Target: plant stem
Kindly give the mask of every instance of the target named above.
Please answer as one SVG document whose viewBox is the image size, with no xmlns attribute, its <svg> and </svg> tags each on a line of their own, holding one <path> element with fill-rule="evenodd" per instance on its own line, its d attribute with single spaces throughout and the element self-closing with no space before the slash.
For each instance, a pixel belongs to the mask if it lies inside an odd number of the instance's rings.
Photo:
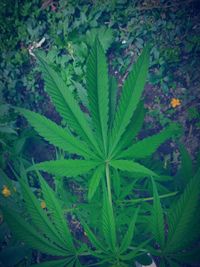
<svg viewBox="0 0 200 267">
<path fill-rule="evenodd" d="M 151 197 L 149 197 L 145 198 L 133 199 L 120 201 L 119 204 L 125 204 L 123 205 L 130 204 L 134 204 L 147 201 L 151 201 L 155 198 Z M 173 192 L 165 194 L 159 196 L 160 199 L 165 198 L 166 198 L 177 195 L 178 191 L 174 192 Z"/>
<path fill-rule="evenodd" d="M 110 163 L 106 162 L 106 177 L 107 185 L 108 197 L 112 208 L 112 195 L 111 190 L 110 179 L 109 164 Z"/>
</svg>

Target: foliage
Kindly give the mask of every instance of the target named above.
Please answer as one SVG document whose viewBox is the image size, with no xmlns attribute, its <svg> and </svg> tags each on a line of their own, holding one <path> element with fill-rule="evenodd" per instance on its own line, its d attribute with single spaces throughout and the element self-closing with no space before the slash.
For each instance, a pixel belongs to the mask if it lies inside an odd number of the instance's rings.
<svg viewBox="0 0 200 267">
<path fill-rule="evenodd" d="M 29 167 L 32 156 L 38 162 L 46 160 L 51 162 L 40 163 L 36 166 L 55 174 L 50 182 L 51 188 L 55 188 L 55 195 L 64 215 L 64 220 L 69 222 L 70 231 L 79 259 L 83 265 L 92 264 L 102 261 L 102 265 L 108 266 L 108 262 L 103 263 L 102 255 L 113 263 L 117 260 L 111 254 L 114 242 L 121 248 L 128 246 L 127 250 L 121 251 L 121 265 L 134 261 L 149 265 L 152 260 L 147 254 L 149 251 L 156 261 L 159 257 L 161 266 L 166 265 L 174 266 L 199 262 L 199 247 L 194 237 L 198 235 L 198 207 L 194 213 L 198 193 L 190 182 L 198 174 L 199 160 L 192 161 L 190 154 L 194 157 L 193 144 L 199 129 L 198 88 L 199 53 L 200 49 L 198 19 L 199 4 L 195 1 L 148 1 L 128 1 L 124 0 L 106 1 L 72 1 L 58 0 L 9 1 L 1 0 L 0 7 L 1 52 L 0 59 L 0 100 L 1 104 L 0 135 L 0 165 L 5 172 L 1 173 L 0 185 L 2 193 L 4 186 L 10 190 L 12 181 L 17 189 L 17 194 L 11 189 L 11 196 L 5 197 L 1 194 L 1 201 L 9 213 L 9 207 L 21 216 L 27 213 L 28 224 L 35 229 L 24 201 L 25 197 L 18 181 L 22 176 L 29 181 L 30 189 L 40 201 L 44 201 L 39 188 L 38 173 L 30 172 L 25 177 L 22 166 L 33 172 L 36 167 Z M 149 63 L 148 84 L 143 94 L 145 101 L 129 102 L 137 107 L 130 119 L 129 117 L 134 106 L 126 108 L 126 101 L 117 122 L 114 118 L 118 107 L 123 105 L 121 94 L 122 88 L 134 62 L 147 42 L 153 43 Z M 60 266 L 65 263 L 66 259 L 41 255 L 33 250 L 33 255 L 28 245 L 16 240 L 15 235 L 10 238 L 11 233 L 4 219 L 0 226 L 1 242 L 0 264 L 4 266 L 28 266 L 40 258 L 49 260 L 41 266 Z M 68 100 L 75 98 L 75 107 L 64 100 L 62 110 L 56 107 L 63 117 L 59 127 L 60 119 L 43 88 L 43 83 L 38 66 L 29 54 L 31 47 L 36 47 L 44 37 L 45 41 L 42 45 L 44 51 L 37 55 L 55 71 L 61 75 L 64 91 L 71 91 L 66 96 Z M 184 139 L 190 149 L 189 153 L 183 145 L 167 142 L 156 152 L 157 148 L 180 129 L 170 121 L 181 121 L 186 135 Z M 104 193 L 107 189 L 105 163 L 101 163 L 110 150 L 112 159 L 109 168 L 113 213 L 106 201 L 110 199 L 109 193 Z M 19 109 L 35 130 L 26 126 L 23 119 L 16 119 L 16 115 L 5 102 L 34 111 Z M 100 75 L 108 69 L 109 75 L 102 82 L 105 86 L 98 89 L 99 83 L 88 73 L 88 69 L 94 74 Z M 50 200 L 42 211 L 50 220 L 46 225 L 53 224 L 58 214 L 50 215 L 49 210 L 53 209 Z M 105 57 L 98 48 L 91 53 L 96 36 L 108 57 L 109 67 L 105 66 Z M 168 107 L 172 97 L 180 99 L 181 103 L 180 107 L 176 109 Z M 100 68 L 91 67 L 93 63 L 93 57 L 97 58 Z M 185 234 L 189 243 L 182 242 L 182 247 L 177 249 Z M 179 154 L 183 163 L 176 174 L 176 168 L 179 163 Z M 80 264 L 74 257 L 67 265 Z M 37 131 L 50 145 L 36 135 Z M 61 223 L 55 228 L 58 232 L 62 227 Z M 117 230 L 106 227 L 106 222 Z M 131 96 L 127 93 L 122 99 L 127 99 Z M 62 113 L 68 105 L 67 115 Z M 177 229 L 173 230 L 173 223 L 177 223 Z M 45 173 L 44 178 L 50 180 L 49 176 Z M 171 221 L 170 237 L 168 230 Z M 84 242 L 88 247 L 81 248 Z M 113 148 L 108 146 L 112 140 Z M 78 112 L 79 106 L 84 113 Z M 11 178 L 4 179 L 6 174 Z M 142 127 L 144 119 L 147 123 Z M 83 130 L 79 130 L 79 122 Z M 43 194 L 47 194 L 43 186 Z M 195 196 L 190 199 L 191 193 Z M 109 123 L 105 124 L 108 117 Z M 96 91 L 90 91 L 94 87 Z M 149 179 L 153 174 L 153 180 Z M 56 162 L 51 161 L 56 158 Z"/>
<path fill-rule="evenodd" d="M 3 215 L 2 210 L 0 214 L 1 219 L 0 224 L 1 243 L 0 262 L 0 266 L 4 267 L 19 266 L 30 266 L 32 255 L 32 251 L 30 247 L 26 244 L 22 244 L 21 241 L 17 240 L 15 236 L 11 235 L 11 231 L 7 224 Z M 1 194 L 0 197 L 0 202 L 5 205 L 9 209 L 14 209 L 16 213 L 24 214 L 25 210 L 23 207 L 22 199 L 20 193 L 20 187 L 18 182 L 13 181 L 8 177 L 4 171 L 0 169 L 1 180 L 0 181 L 0 186 L 2 189 L 5 184 L 10 192 L 10 196 L 6 198 Z"/>
<path fill-rule="evenodd" d="M 0 66 L 1 76 L 1 84 L 4 99 L 13 104 L 21 104 L 25 107 L 45 112 L 49 109 L 39 76 L 37 69 L 28 54 L 28 50 L 33 44 L 39 42 L 44 36 L 47 40 L 43 45 L 48 52 L 48 61 L 57 64 L 59 69 L 66 69 L 61 73 L 71 90 L 77 90 L 78 94 L 85 96 L 83 89 L 85 83 L 84 72 L 85 60 L 92 43 L 97 32 L 101 41 L 104 37 L 103 46 L 105 50 L 113 42 L 112 49 L 108 50 L 113 72 L 118 71 L 116 76 L 122 80 L 124 74 L 147 40 L 154 44 L 151 57 L 151 63 L 152 70 L 149 74 L 149 79 L 153 85 L 161 85 L 164 95 L 170 92 L 171 88 L 175 89 L 179 83 L 184 87 L 187 81 L 196 82 L 198 75 L 198 70 L 199 33 L 195 23 L 198 18 L 196 14 L 196 5 L 192 2 L 182 4 L 178 1 L 170 6 L 167 0 L 162 0 L 160 5 L 155 1 L 112 1 L 48 1 L 20 1 L 10 2 L 3 0 L 0 5 L 1 34 L 1 62 Z M 176 71 L 182 73 L 181 79 L 176 76 Z M 185 97 L 192 98 L 188 90 Z M 47 103 L 43 103 L 44 98 Z"/>
<path fill-rule="evenodd" d="M 1 205 L 4 217 L 14 236 L 32 248 L 57 258 L 39 264 L 35 266 L 89 266 L 87 264 L 105 266 L 129 266 L 134 263 L 139 262 L 143 264 L 153 262 L 148 253 L 158 256 L 162 265 L 167 266 L 175 261 L 180 266 L 186 262 L 195 262 L 197 258 L 191 250 L 198 240 L 199 235 L 198 226 L 198 217 L 199 177 L 199 171 L 191 178 L 185 179 L 179 195 L 173 183 L 166 187 L 164 183 L 172 178 L 163 174 L 163 170 L 152 169 L 145 166 L 145 158 L 150 157 L 163 142 L 172 137 L 180 134 L 180 127 L 172 123 L 159 133 L 138 141 L 135 137 L 141 128 L 144 118 L 143 102 L 141 98 L 147 75 L 149 63 L 150 50 L 148 46 L 144 49 L 127 77 L 118 100 L 116 94 L 111 94 L 110 90 L 117 90 L 116 83 L 109 83 L 110 78 L 104 48 L 97 35 L 89 54 L 86 66 L 87 109 L 88 113 L 82 111 L 72 91 L 68 88 L 56 69 L 47 63 L 47 59 L 44 54 L 37 52 L 36 56 L 45 81 L 45 88 L 57 110 L 65 122 L 65 128 L 37 113 L 21 108 L 16 108 L 45 140 L 54 145 L 63 152 L 62 156 L 57 156 L 56 160 L 45 161 L 34 164 L 19 175 L 18 180 L 23 200 L 24 215 L 3 203 Z M 41 206 L 35 193 L 29 184 L 30 173 L 35 173 L 40 185 L 45 206 Z M 82 200 L 78 200 L 79 195 L 70 191 L 69 180 L 79 183 L 84 190 Z M 71 225 L 67 220 L 71 215 L 84 232 L 82 238 L 70 230 Z M 53 175 L 56 186 L 55 191 L 51 188 L 38 171 L 48 172 Z M 188 170 L 189 176 L 191 167 L 187 165 L 182 167 Z M 173 195 L 177 195 L 175 201 L 169 201 Z M 161 204 L 160 198 L 165 199 L 165 204 Z M 149 203 L 148 200 L 153 200 L 153 204 Z M 66 190 L 59 191 L 64 186 Z M 151 184 L 153 188 L 153 197 L 152 195 Z"/>
</svg>

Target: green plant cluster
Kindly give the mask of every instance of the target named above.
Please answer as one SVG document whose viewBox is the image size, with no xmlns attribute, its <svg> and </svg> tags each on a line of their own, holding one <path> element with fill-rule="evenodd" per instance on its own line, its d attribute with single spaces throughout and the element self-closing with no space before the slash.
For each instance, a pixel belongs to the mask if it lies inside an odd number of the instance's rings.
<svg viewBox="0 0 200 267">
<path fill-rule="evenodd" d="M 185 7 L 178 2 L 171 4 L 166 0 L 162 0 L 160 4 L 153 1 L 130 1 L 126 0 L 104 1 L 67 1 L 63 0 L 57 1 L 48 0 L 44 1 L 35 0 L 13 1 L 2 0 L 0 4 L 0 25 L 1 37 L 0 48 L 1 52 L 0 59 L 0 102 L 24 107 L 47 115 L 59 121 L 52 105 L 43 89 L 43 82 L 34 59 L 29 53 L 30 49 L 39 43 L 45 37 L 45 42 L 41 44 L 47 54 L 47 59 L 57 71 L 61 72 L 62 77 L 68 88 L 75 93 L 77 99 L 87 106 L 85 67 L 86 59 L 96 36 L 101 40 L 101 44 L 108 54 L 110 66 L 109 70 L 117 79 L 121 87 L 132 63 L 140 52 L 147 40 L 153 44 L 150 60 L 150 71 L 148 77 L 149 85 L 160 89 L 151 95 L 156 95 L 151 102 L 164 108 L 168 106 L 172 95 L 177 97 L 186 102 L 195 100 L 195 95 L 191 91 L 198 78 L 198 66 L 199 40 L 198 27 L 196 27 L 195 3 L 186 3 Z M 149 114 L 163 127 L 167 125 L 175 112 L 173 109 L 163 112 L 154 108 L 149 110 Z M 20 128 L 14 139 L 21 139 L 20 156 L 23 146 L 33 133 L 29 128 L 23 132 L 24 126 L 22 122 L 18 123 L 13 115 L 13 125 L 15 129 Z M 2 155 L 7 155 L 9 149 L 9 157 L 16 154 L 10 146 L 13 142 L 6 138 L 6 145 L 1 146 Z M 178 84 L 182 87 L 188 88 L 183 94 L 175 90 Z M 3 156 L 1 167 L 5 168 L 7 156 Z"/>
<path fill-rule="evenodd" d="M 97 36 L 87 58 L 86 67 L 86 79 L 87 113 L 82 111 L 76 98 L 57 71 L 47 62 L 47 58 L 44 53 L 34 52 L 43 75 L 46 90 L 57 111 L 66 123 L 65 129 L 44 116 L 29 110 L 21 108 L 16 108 L 28 121 L 35 130 L 47 141 L 55 146 L 60 152 L 55 160 L 34 163 L 25 170 L 22 163 L 17 179 L 18 190 L 15 192 L 12 182 L 3 174 L 5 181 L 9 180 L 8 186 L 12 192 L 11 197 L 2 201 L 1 206 L 3 217 L 12 232 L 13 236 L 31 248 L 51 256 L 44 262 L 31 265 L 34 266 L 70 267 L 90 266 L 135 266 L 139 263 L 146 265 L 152 263 L 152 257 L 158 261 L 159 266 L 183 266 L 187 264 L 193 265 L 199 262 L 199 205 L 200 181 L 198 165 L 194 166 L 185 148 L 180 146 L 182 157 L 182 167 L 176 177 L 172 177 L 162 168 L 145 166 L 145 159 L 148 166 L 148 159 L 164 141 L 173 137 L 177 139 L 181 132 L 180 128 L 176 123 L 171 123 L 158 133 L 141 140 L 136 139 L 143 123 L 145 111 L 142 96 L 143 89 L 147 78 L 150 54 L 150 47 L 145 47 L 124 83 L 120 95 L 117 94 L 117 84 L 109 74 L 105 51 Z M 39 171 L 47 172 L 53 176 L 55 191 L 51 188 Z M 70 188 L 70 181 L 79 184 L 81 188 L 80 192 L 75 194 Z M 30 183 L 30 177 L 35 178 L 41 190 L 39 196 L 37 187 Z M 79 235 L 76 235 L 72 228 L 73 223 L 79 226 Z M 6 252 L 1 258 L 5 261 Z M 26 260 L 25 266 L 29 266 Z"/>
<path fill-rule="evenodd" d="M 58 65 L 61 69 L 65 66 L 64 78 L 72 90 L 77 90 L 81 92 L 84 85 L 85 61 L 93 39 L 99 27 L 99 37 L 105 37 L 105 47 L 108 43 L 113 42 L 112 48 L 109 52 L 111 59 L 112 69 L 117 70 L 122 76 L 132 61 L 143 47 L 146 39 L 155 45 L 152 51 L 151 66 L 153 70 L 149 76 L 149 81 L 162 87 L 164 93 L 168 92 L 170 88 L 176 88 L 177 83 L 174 74 L 176 70 L 181 71 L 183 80 L 187 75 L 193 83 L 197 80 L 198 72 L 194 71 L 198 66 L 197 56 L 199 51 L 198 27 L 195 27 L 195 20 L 193 3 L 181 6 L 181 3 L 176 3 L 170 8 L 169 1 L 162 0 L 160 5 L 146 1 L 130 1 L 126 0 L 104 1 L 67 1 L 62 0 L 58 2 L 50 1 L 18 1 L 10 2 L 1 0 L 0 29 L 2 34 L 0 47 L 1 51 L 1 62 L 0 66 L 1 76 L 1 85 L 4 99 L 13 104 L 21 104 L 25 107 L 45 112 L 49 105 L 42 104 L 46 97 L 43 93 L 37 70 L 28 53 L 28 48 L 45 37 L 46 41 L 43 45 L 48 52 L 48 60 Z"/>
</svg>

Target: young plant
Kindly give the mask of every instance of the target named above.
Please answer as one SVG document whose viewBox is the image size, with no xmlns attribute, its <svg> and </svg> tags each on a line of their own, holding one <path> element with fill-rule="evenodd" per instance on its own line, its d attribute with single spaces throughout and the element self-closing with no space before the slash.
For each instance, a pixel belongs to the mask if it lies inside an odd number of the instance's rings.
<svg viewBox="0 0 200 267">
<path fill-rule="evenodd" d="M 141 128 L 144 117 L 144 109 L 141 97 L 147 76 L 149 61 L 149 47 L 145 48 L 134 66 L 124 84 L 118 101 L 116 83 L 109 77 L 106 57 L 100 41 L 96 38 L 87 61 L 86 74 L 87 93 L 89 106 L 87 106 L 88 114 L 82 111 L 72 92 L 67 89 L 65 84 L 57 72 L 49 66 L 44 57 L 38 53 L 36 56 L 43 74 L 46 89 L 58 112 L 68 125 L 65 129 L 43 116 L 34 112 L 20 108 L 16 108 L 46 141 L 76 158 L 74 159 L 53 160 L 37 163 L 26 171 L 44 171 L 59 177 L 75 177 L 87 174 L 91 175 L 87 189 L 89 202 L 95 202 L 95 198 L 102 203 L 100 228 L 95 235 L 89 224 L 89 220 L 82 219 L 80 214 L 76 213 L 91 243 L 92 248 L 88 248 L 87 253 L 73 238 L 63 216 L 64 213 L 53 192 L 41 176 L 39 179 L 46 203 L 47 211 L 41 209 L 36 198 L 24 180 L 20 182 L 29 217 L 26 221 L 14 212 L 3 209 L 7 220 L 17 237 L 26 242 L 34 248 L 48 254 L 63 258 L 40 266 L 81 266 L 79 258 L 89 253 L 97 258 L 97 264 L 104 266 L 130 266 L 130 262 L 137 257 L 147 253 L 143 248 L 148 241 L 142 242 L 137 247 L 133 246 L 133 237 L 135 230 L 135 224 L 140 212 L 139 207 L 133 207 L 132 212 L 132 219 L 126 222 L 126 229 L 117 229 L 117 205 L 114 198 L 121 193 L 120 181 L 124 172 L 130 173 L 134 183 L 139 179 L 154 177 L 159 178 L 158 174 L 136 161 L 151 155 L 163 142 L 179 132 L 179 127 L 173 123 L 159 133 L 139 141 L 135 142 L 135 137 Z M 163 229 L 163 220 L 159 225 L 160 233 L 156 240 L 164 244 Z M 158 208 L 161 215 L 161 207 L 158 202 L 158 198 L 156 194 L 154 198 L 157 203 L 154 209 Z M 103 237 L 96 238 L 96 234 Z M 96 196 L 100 191 L 100 197 Z M 154 185 L 154 194 L 156 189 Z"/>
</svg>

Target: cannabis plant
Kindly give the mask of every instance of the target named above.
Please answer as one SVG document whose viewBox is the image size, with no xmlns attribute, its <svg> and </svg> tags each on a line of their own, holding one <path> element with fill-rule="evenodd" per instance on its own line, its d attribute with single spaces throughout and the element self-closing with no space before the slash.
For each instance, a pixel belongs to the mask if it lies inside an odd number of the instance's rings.
<svg viewBox="0 0 200 267">
<path fill-rule="evenodd" d="M 136 137 L 142 126 L 145 112 L 143 103 L 141 99 L 143 90 L 147 77 L 149 61 L 149 47 L 145 48 L 130 72 L 120 92 L 113 77 L 109 77 L 106 57 L 100 41 L 96 39 L 88 57 L 86 69 L 86 84 L 88 103 L 83 112 L 73 92 L 68 89 L 62 79 L 52 66 L 47 63 L 44 56 L 40 53 L 36 54 L 45 82 L 45 88 L 66 126 L 63 128 L 44 116 L 31 111 L 20 108 L 16 108 L 43 138 L 58 149 L 65 152 L 64 158 L 37 163 L 27 169 L 27 173 L 35 172 L 39 180 L 46 206 L 42 209 L 37 198 L 28 185 L 27 178 L 20 178 L 19 180 L 27 212 L 26 216 L 23 218 L 13 210 L 3 208 L 4 215 L 14 234 L 31 247 L 44 253 L 58 257 L 45 263 L 38 264 L 38 266 L 89 266 L 87 264 L 105 266 L 134 266 L 134 262 L 152 261 L 148 254 L 159 256 L 168 255 L 161 260 L 165 265 L 175 251 L 181 251 L 188 243 L 176 245 L 182 237 L 182 232 L 174 227 L 180 217 L 180 213 L 197 179 L 191 181 L 187 186 L 181 198 L 177 202 L 176 214 L 170 211 L 169 220 L 169 235 L 166 242 L 166 223 L 161 204 L 159 199 L 175 195 L 176 192 L 166 192 L 161 197 L 158 193 L 158 181 L 162 181 L 162 175 L 142 164 L 143 159 L 152 155 L 163 142 L 179 133 L 179 128 L 176 124 L 172 123 L 155 135 L 139 140 Z M 69 180 L 80 182 L 88 196 L 83 196 L 82 203 L 77 201 L 70 207 L 78 206 L 78 209 L 70 209 L 70 212 L 63 209 L 68 199 L 61 199 L 59 191 L 54 192 L 41 175 L 40 171 L 47 172 L 60 182 Z M 151 193 L 151 184 L 153 189 L 153 206 L 146 202 L 144 197 L 140 198 L 141 194 L 136 194 L 130 207 L 123 204 L 133 196 L 133 188 L 144 186 Z M 76 237 L 68 223 L 69 213 L 73 215 L 83 231 L 85 239 Z M 196 208 L 197 194 L 198 189 L 190 203 L 193 207 L 191 215 Z M 187 225 L 191 218 L 186 212 L 183 225 Z"/>
</svg>

